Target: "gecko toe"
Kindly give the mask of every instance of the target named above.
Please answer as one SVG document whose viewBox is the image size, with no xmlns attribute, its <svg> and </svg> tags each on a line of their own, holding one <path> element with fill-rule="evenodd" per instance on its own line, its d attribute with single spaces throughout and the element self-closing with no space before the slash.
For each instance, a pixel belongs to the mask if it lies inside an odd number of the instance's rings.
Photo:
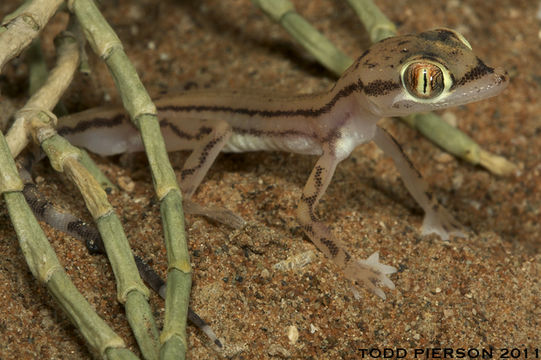
<svg viewBox="0 0 541 360">
<path fill-rule="evenodd" d="M 377 288 L 374 288 L 374 294 L 381 298 L 382 300 L 386 300 L 386 296 L 384 292 L 384 291 L 379 288 L 375 287 Z"/>
<path fill-rule="evenodd" d="M 423 222 L 421 230 L 423 236 L 434 233 L 438 235 L 442 240 L 447 241 L 449 240 L 451 235 L 464 238 L 467 237 L 464 227 L 442 206 L 436 207 L 437 211 L 426 212 Z"/>
<path fill-rule="evenodd" d="M 396 287 L 393 282 L 386 276 L 397 271 L 395 267 L 383 264 L 379 262 L 379 253 L 375 252 L 370 257 L 365 260 L 359 260 L 355 262 L 346 269 L 346 276 L 360 284 L 364 285 L 365 287 L 379 297 L 385 299 L 386 297 L 382 287 L 386 287 L 392 290 Z"/>
<path fill-rule="evenodd" d="M 190 200 L 185 199 L 183 202 L 184 212 L 194 215 L 200 215 L 205 217 L 211 220 L 224 224 L 232 228 L 237 229 L 241 229 L 246 225 L 246 221 L 242 217 L 227 209 L 221 207 L 207 206 L 202 206 Z"/>
</svg>

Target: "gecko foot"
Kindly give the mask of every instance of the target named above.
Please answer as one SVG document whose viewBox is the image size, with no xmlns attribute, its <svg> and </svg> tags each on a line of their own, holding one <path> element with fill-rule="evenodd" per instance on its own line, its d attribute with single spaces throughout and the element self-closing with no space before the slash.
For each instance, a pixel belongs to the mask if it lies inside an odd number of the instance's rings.
<svg viewBox="0 0 541 360">
<path fill-rule="evenodd" d="M 384 300 L 386 299 L 385 293 L 379 286 L 385 286 L 391 289 L 396 288 L 394 284 L 386 275 L 394 273 L 398 270 L 395 267 L 383 264 L 379 262 L 379 253 L 375 252 L 365 260 L 352 261 L 346 268 L 345 271 L 346 277 L 363 285 L 369 290 Z"/>
<path fill-rule="evenodd" d="M 421 229 L 423 235 L 434 233 L 441 237 L 441 240 L 448 241 L 451 235 L 465 238 L 467 237 L 463 226 L 441 205 L 437 205 L 432 211 L 426 212 Z"/>
<path fill-rule="evenodd" d="M 244 227 L 246 223 L 244 219 L 230 210 L 220 207 L 214 207 L 202 206 L 190 200 L 183 200 L 183 207 L 185 212 L 189 214 L 195 215 L 199 215 L 226 225 L 231 227 L 235 229 L 240 229 Z"/>
</svg>

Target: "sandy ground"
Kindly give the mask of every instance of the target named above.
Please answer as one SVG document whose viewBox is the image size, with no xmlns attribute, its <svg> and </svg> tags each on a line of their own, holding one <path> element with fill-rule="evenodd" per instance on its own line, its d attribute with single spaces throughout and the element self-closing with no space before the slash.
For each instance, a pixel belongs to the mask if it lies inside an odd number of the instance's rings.
<svg viewBox="0 0 541 360">
<path fill-rule="evenodd" d="M 541 138 L 541 71 L 540 20 L 535 18 L 540 1 L 485 0 L 383 0 L 378 3 L 403 34 L 443 26 L 460 30 L 487 64 L 503 66 L 510 72 L 511 84 L 505 92 L 494 99 L 445 111 L 457 119 L 458 126 L 491 152 L 504 156 L 518 165 L 518 172 L 512 177 L 498 178 L 482 168 L 450 157 L 420 135 L 393 119 L 380 122 L 396 136 L 434 191 L 455 217 L 470 229 L 467 238 L 445 242 L 434 236 L 420 237 L 422 213 L 403 186 L 393 165 L 372 143 L 359 148 L 339 166 L 318 212 L 355 256 L 363 259 L 378 250 L 383 261 L 400 269 L 391 277 L 396 286 L 385 302 L 360 288 L 361 299 L 356 300 L 340 270 L 315 249 L 303 234 L 294 218 L 295 203 L 316 158 L 279 153 L 258 153 L 220 156 L 195 196 L 198 203 L 224 206 L 243 216 L 249 225 L 239 232 L 194 216 L 187 219 L 194 274 L 191 305 L 209 322 L 227 347 L 221 352 L 191 325 L 188 332 L 191 359 L 275 359 L 363 359 L 363 349 L 404 348 L 412 359 L 414 349 L 494 349 L 495 358 L 505 354 L 505 349 L 520 348 L 520 357 L 533 357 L 536 348 L 541 348 L 539 276 L 540 272 Z M 103 3 L 103 11 L 119 35 L 151 95 L 192 86 L 203 88 L 266 88 L 281 92 L 315 92 L 331 86 L 334 77 L 320 66 L 248 1 L 121 1 Z M 0 207 L 0 359 L 84 359 L 92 357 L 78 332 L 27 268 L 3 203 Z M 133 192 L 118 191 L 110 199 L 120 216 L 135 252 L 149 260 L 163 274 L 166 267 L 158 207 L 143 155 L 132 157 L 94 158 L 113 181 L 123 177 L 135 183 Z M 44 226 L 58 255 L 75 284 L 107 322 L 137 351 L 121 306 L 117 303 L 112 272 L 104 256 L 89 256 L 82 243 Z M 348 54 L 359 55 L 367 45 L 367 35 L 345 2 L 324 0 L 295 0 L 297 10 Z M 70 113 L 119 99 L 104 65 L 91 54 L 92 76 L 79 75 L 63 99 Z M 38 170 L 41 190 L 63 207 L 88 219 L 81 199 L 65 179 L 43 164 Z M 0 77 L 3 110 L 24 102 L 27 68 L 21 60 L 14 60 Z M 273 264 L 311 250 L 317 255 L 307 266 L 291 271 L 274 271 Z M 52 38 L 67 23 L 65 14 L 56 17 L 42 37 L 48 64 L 54 64 Z M 150 298 L 157 318 L 163 319 L 163 302 L 154 295 Z M 13 10 L 18 2 L 9 0 L 0 3 L 0 17 Z M 172 155 L 173 163 L 178 170 L 185 155 Z M 299 332 L 294 343 L 287 336 L 293 327 Z"/>
</svg>

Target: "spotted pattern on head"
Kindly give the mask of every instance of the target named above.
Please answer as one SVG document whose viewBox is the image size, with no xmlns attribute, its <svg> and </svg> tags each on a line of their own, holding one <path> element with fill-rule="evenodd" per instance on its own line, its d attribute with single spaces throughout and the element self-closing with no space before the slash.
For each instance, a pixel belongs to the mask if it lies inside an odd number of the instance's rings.
<svg viewBox="0 0 541 360">
<path fill-rule="evenodd" d="M 437 29 L 414 35 L 407 35 L 388 38 L 375 44 L 361 55 L 343 78 L 349 82 L 360 81 L 363 85 L 361 92 L 368 101 L 373 112 L 380 116 L 392 116 L 403 115 L 413 112 L 423 112 L 446 107 L 459 105 L 493 96 L 500 92 L 507 81 L 507 76 L 503 71 L 492 68 L 483 63 L 473 52 L 471 46 L 462 35 L 450 29 Z"/>
</svg>

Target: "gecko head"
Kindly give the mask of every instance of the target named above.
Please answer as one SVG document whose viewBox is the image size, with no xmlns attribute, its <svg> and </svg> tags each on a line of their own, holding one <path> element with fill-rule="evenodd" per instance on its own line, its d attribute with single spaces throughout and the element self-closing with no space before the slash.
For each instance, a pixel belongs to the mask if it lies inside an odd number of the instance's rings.
<svg viewBox="0 0 541 360">
<path fill-rule="evenodd" d="M 356 76 L 358 83 L 371 111 L 378 116 L 397 116 L 420 112 L 425 112 L 468 103 L 491 97 L 502 91 L 508 83 L 508 76 L 504 70 L 489 67 L 473 53 L 471 46 L 463 36 L 455 31 L 447 29 L 436 29 L 415 35 L 408 35 L 389 38 L 376 43 L 355 62 L 344 77 Z"/>
</svg>

